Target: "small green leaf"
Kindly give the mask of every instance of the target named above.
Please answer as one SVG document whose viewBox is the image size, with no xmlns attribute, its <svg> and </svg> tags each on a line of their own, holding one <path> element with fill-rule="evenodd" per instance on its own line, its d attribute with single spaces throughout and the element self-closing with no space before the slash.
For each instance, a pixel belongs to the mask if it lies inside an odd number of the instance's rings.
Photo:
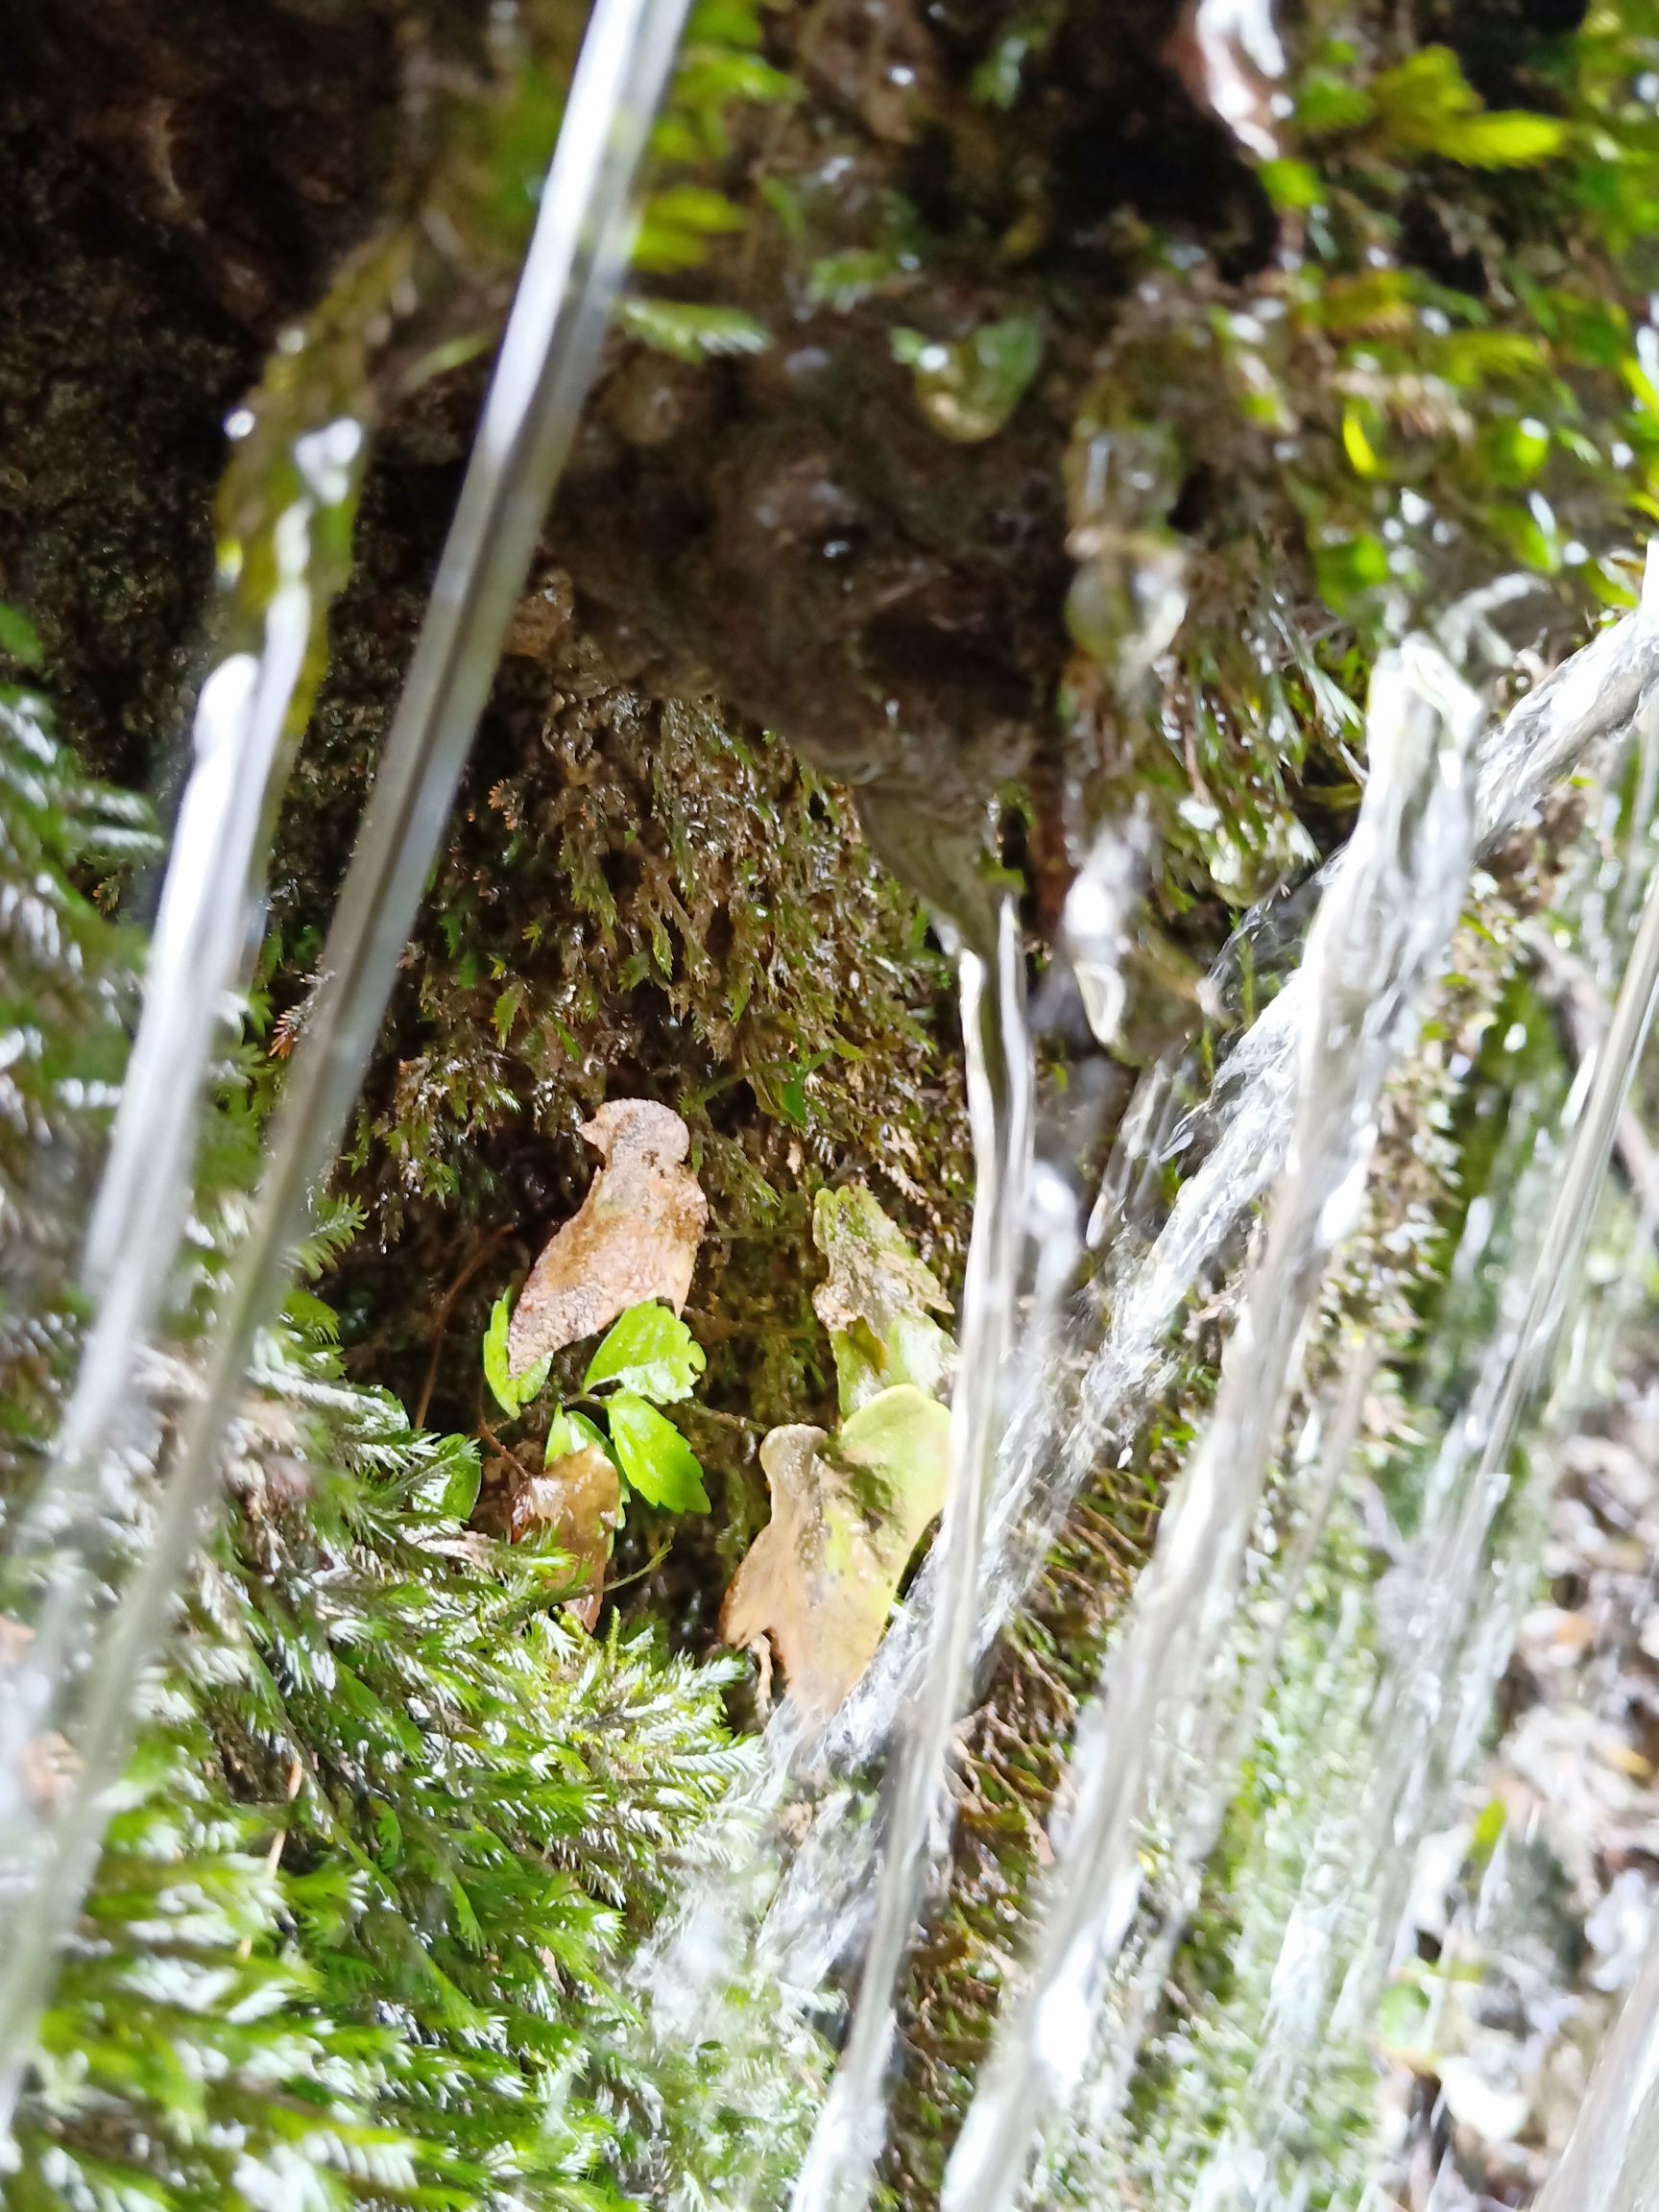
<svg viewBox="0 0 1659 2212">
<path fill-rule="evenodd" d="M 641 1398 L 624 1390 L 612 1399 L 608 1407 L 612 1438 L 624 1478 L 649 1503 L 670 1511 L 709 1511 L 699 1462 L 674 1425 Z"/>
<path fill-rule="evenodd" d="M 1408 2053 L 1422 2049 L 1431 2008 L 1428 1995 L 1417 1982 L 1402 1979 L 1383 1991 L 1378 2008 L 1378 2034 L 1382 2045 L 1389 2053 Z"/>
<path fill-rule="evenodd" d="M 1006 112 L 1014 107 L 1020 96 L 1026 66 L 1035 49 L 1040 49 L 1045 42 L 1041 29 L 1033 21 L 1017 22 L 999 37 L 986 60 L 975 70 L 970 86 L 975 102 Z"/>
<path fill-rule="evenodd" d="M 1565 147 L 1567 128 L 1560 120 L 1521 110 L 1491 112 L 1468 118 L 1455 126 L 1443 146 L 1448 156 L 1465 166 L 1493 169 L 1532 166 L 1553 157 Z"/>
<path fill-rule="evenodd" d="M 527 996 L 523 980 L 514 979 L 498 996 L 493 1011 L 493 1022 L 500 1045 L 505 1047 L 515 1022 Z"/>
<path fill-rule="evenodd" d="M 685 44 L 687 49 L 709 46 L 751 48 L 758 45 L 761 36 L 758 11 L 744 0 L 697 0 L 688 15 L 685 35 Z"/>
<path fill-rule="evenodd" d="M 863 1184 L 819 1191 L 814 1203 L 812 1239 L 828 1262 L 828 1280 L 814 1294 L 814 1309 L 830 1334 L 836 1371 L 839 1409 L 844 1418 L 886 1388 L 908 1382 L 929 1395 L 940 1391 L 953 1342 L 929 1312 L 949 1308 L 944 1289 Z"/>
<path fill-rule="evenodd" d="M 898 257 L 890 251 L 856 249 L 818 259 L 809 267 L 808 293 L 813 305 L 830 305 L 839 312 L 852 311 L 898 274 Z"/>
<path fill-rule="evenodd" d="M 1346 613 L 1365 592 L 1379 588 L 1387 582 L 1389 570 L 1386 546 L 1373 532 L 1359 531 L 1314 549 L 1314 564 L 1321 596 L 1334 611 Z"/>
<path fill-rule="evenodd" d="M 912 370 L 919 405 L 936 429 L 957 443 L 976 443 L 992 437 L 1006 424 L 1040 367 L 1043 348 L 1042 325 L 1034 315 L 1020 315 L 983 325 L 961 340 L 940 341 L 904 326 L 893 330 L 890 343 L 895 359 Z"/>
<path fill-rule="evenodd" d="M 37 670 L 43 662 L 43 650 L 36 631 L 26 616 L 4 602 L 0 602 L 0 651 L 25 667 Z"/>
<path fill-rule="evenodd" d="M 868 1483 L 873 1493 L 859 1501 L 864 1511 L 889 1525 L 897 1536 L 900 1560 L 908 1556 L 923 1528 L 942 1508 L 949 1482 L 950 1459 L 949 1408 L 909 1383 L 892 1386 L 868 1400 L 842 1423 L 834 1446 L 837 1456 Z"/>
<path fill-rule="evenodd" d="M 1275 207 L 1281 210 L 1306 211 L 1323 204 L 1326 190 L 1317 171 L 1305 161 L 1278 157 L 1260 163 L 1258 174 Z"/>
<path fill-rule="evenodd" d="M 646 204 L 646 219 L 681 230 L 707 237 L 742 230 L 745 219 L 740 210 L 723 194 L 706 187 L 685 184 L 671 186 L 652 196 Z"/>
<path fill-rule="evenodd" d="M 1458 60 L 1448 47 L 1433 45 L 1420 50 L 1402 64 L 1378 78 L 1372 90 L 1385 133 L 1397 144 L 1469 166 L 1494 168 L 1530 166 L 1554 156 L 1567 142 L 1567 127 L 1560 119 L 1525 110 L 1488 111 L 1464 76 Z"/>
<path fill-rule="evenodd" d="M 765 178 L 760 180 L 758 190 L 760 198 L 773 213 L 791 244 L 798 245 L 805 239 L 806 227 L 805 215 L 797 190 L 779 179 Z"/>
<path fill-rule="evenodd" d="M 654 349 L 686 362 L 726 356 L 760 353 L 770 346 L 770 335 L 763 325 L 739 310 L 695 303 L 631 298 L 620 302 L 615 315 L 619 325 L 630 335 Z"/>
<path fill-rule="evenodd" d="M 482 1345 L 483 1363 L 487 1382 L 502 1410 L 514 1415 L 536 1397 L 544 1385 L 552 1363 L 550 1358 L 542 1358 L 521 1376 L 514 1376 L 509 1363 L 508 1339 L 512 1307 L 512 1293 L 505 1290 L 494 1304 Z"/>
<path fill-rule="evenodd" d="M 1360 127 L 1373 116 L 1374 107 L 1370 94 L 1355 81 L 1350 66 L 1337 69 L 1311 69 L 1306 74 L 1297 97 L 1295 119 L 1300 136 L 1314 137 Z"/>
<path fill-rule="evenodd" d="M 1490 1863 L 1503 1836 L 1507 1817 L 1506 1807 L 1501 1798 L 1493 1797 L 1484 1807 L 1475 1825 L 1471 1840 L 1469 1856 L 1472 1864 L 1483 1871 Z"/>
<path fill-rule="evenodd" d="M 593 1355 L 584 1379 L 584 1389 L 589 1390 L 610 1382 L 661 1405 L 687 1398 L 706 1366 L 706 1357 L 684 1322 L 666 1307 L 651 1301 L 629 1309 L 612 1328 Z"/>
<path fill-rule="evenodd" d="M 559 1459 L 589 1448 L 598 1448 L 613 1460 L 615 1456 L 603 1431 L 593 1422 L 579 1411 L 562 1408 L 556 1411 L 547 1436 L 543 1465 L 549 1466 Z"/>
<path fill-rule="evenodd" d="M 487 1382 L 501 1408 L 509 1414 L 518 1411 L 519 1402 L 517 1385 L 511 1374 L 508 1362 L 508 1334 L 511 1317 L 512 1296 L 505 1290 L 494 1304 L 483 1341 L 483 1363 Z"/>
</svg>

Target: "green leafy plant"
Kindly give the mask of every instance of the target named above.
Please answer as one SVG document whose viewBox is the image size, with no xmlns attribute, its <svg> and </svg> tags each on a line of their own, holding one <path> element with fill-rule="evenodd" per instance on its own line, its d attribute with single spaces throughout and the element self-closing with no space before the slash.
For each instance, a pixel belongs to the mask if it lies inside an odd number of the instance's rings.
<svg viewBox="0 0 1659 2212">
<path fill-rule="evenodd" d="M 705 1354 L 683 1320 L 667 1307 L 653 1301 L 630 1307 L 602 1337 L 584 1373 L 579 1403 L 556 1405 L 547 1433 L 543 1465 L 548 1468 L 580 1452 L 597 1448 L 613 1462 L 622 1484 L 624 1504 L 631 1490 L 655 1508 L 674 1512 L 706 1512 L 710 1509 L 701 1465 L 681 1433 L 658 1408 L 689 1398 L 706 1365 Z M 507 1363 L 513 1296 L 505 1291 L 495 1304 L 483 1343 L 484 1375 L 497 1403 L 510 1417 L 522 1413 L 544 1390 L 552 1361 L 544 1359 L 517 1377 Z"/>
<path fill-rule="evenodd" d="M 720 1712 L 729 1671 L 664 1657 L 649 1634 L 580 1636 L 564 1607 L 565 1563 L 462 1532 L 479 1483 L 473 1440 L 420 1433 L 392 1398 L 345 1380 L 326 1307 L 302 1290 L 266 1334 L 228 1489 L 183 1590 L 172 1636 L 139 1690 L 140 1725 L 80 1922 L 21 2073 L 0 2198 L 22 2212 L 191 2212 L 291 2203 L 321 2211 L 610 2212 L 662 2191 L 701 2203 L 729 2202 L 754 2129 L 688 2057 L 655 2051 L 623 1983 L 622 1960 L 697 1872 L 709 1815 L 752 1768 Z M 81 1326 L 72 1284 L 77 1215 L 62 1194 L 95 1164 L 124 1048 L 138 941 L 102 916 L 75 880 L 154 850 L 146 810 L 81 777 L 37 696 L 0 683 L 0 1003 L 17 1043 L 0 1072 L 0 1212 L 12 1241 L 0 1326 L 0 1529 L 40 1478 L 71 1379 Z M 192 1275 L 219 1265 L 252 1166 L 259 1117 L 234 1095 L 210 1113 Z M 781 2162 L 799 2152 L 815 2060 L 809 2036 L 780 2041 L 776 1992 L 757 1983 L 753 2094 Z M 662 1351 L 636 1330 L 605 1388 L 661 1376 Z M 308 1267 L 339 1249 L 350 1215 L 336 1208 L 305 1247 Z"/>
<path fill-rule="evenodd" d="M 1042 360 L 1043 333 L 1038 318 L 1024 313 L 982 325 L 966 337 L 944 342 L 903 325 L 895 329 L 890 338 L 894 359 L 913 372 L 918 403 L 935 429 L 956 443 L 973 444 L 993 436 L 1007 423 L 1037 373 Z"/>
<path fill-rule="evenodd" d="M 1377 79 L 1371 91 L 1384 132 L 1397 146 L 1479 168 L 1527 167 L 1550 158 L 1563 150 L 1569 133 L 1558 118 L 1523 110 L 1489 111 L 1466 80 L 1455 56 L 1445 46 L 1429 46 Z"/>
</svg>

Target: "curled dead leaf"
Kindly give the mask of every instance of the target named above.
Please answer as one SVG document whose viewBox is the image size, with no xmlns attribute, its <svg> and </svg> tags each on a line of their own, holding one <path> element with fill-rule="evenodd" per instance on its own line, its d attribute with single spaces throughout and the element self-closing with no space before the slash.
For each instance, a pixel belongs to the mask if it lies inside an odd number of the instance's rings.
<svg viewBox="0 0 1659 2212">
<path fill-rule="evenodd" d="M 750 1549 L 727 1593 L 719 1625 L 727 1644 L 775 1650 L 798 1708 L 810 1722 L 828 1719 L 863 1673 L 880 1640 L 901 1578 L 921 1536 L 943 1505 L 950 1469 L 949 1410 L 915 1386 L 904 1383 L 878 1394 L 846 1422 L 833 1439 L 810 1424 L 772 1430 L 759 1448 L 771 1493 L 773 1517 Z"/>
<path fill-rule="evenodd" d="M 604 1160 L 577 1214 L 558 1231 L 539 1259 L 514 1310 L 508 1341 L 509 1369 L 517 1377 L 569 1344 L 597 1334 L 632 1307 L 657 1299 L 680 1312 L 688 1292 L 698 1248 L 708 1221 L 708 1202 L 685 1161 L 691 1141 L 685 1122 L 668 1107 L 643 1099 L 608 1100 L 581 1133 Z"/>
<path fill-rule="evenodd" d="M 603 1580 L 620 1513 L 620 1486 L 617 1472 L 606 1453 L 597 1446 L 588 1446 L 553 1460 L 541 1474 L 523 1482 L 514 1498 L 509 1531 L 515 1543 L 535 1532 L 547 1531 L 581 1572 L 587 1595 L 571 1601 L 570 1609 L 589 1631 L 597 1622 L 603 1592 Z"/>
</svg>

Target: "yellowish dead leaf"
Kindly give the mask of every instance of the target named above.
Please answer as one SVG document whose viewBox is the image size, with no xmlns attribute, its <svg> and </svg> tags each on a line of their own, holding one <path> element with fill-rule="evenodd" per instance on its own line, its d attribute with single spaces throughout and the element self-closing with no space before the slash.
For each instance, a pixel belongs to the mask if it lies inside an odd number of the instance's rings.
<svg viewBox="0 0 1659 2212">
<path fill-rule="evenodd" d="M 508 1342 L 510 1371 L 517 1377 L 566 1345 L 596 1334 L 633 1306 L 657 1299 L 680 1312 L 688 1292 L 698 1249 L 708 1220 L 708 1203 L 694 1175 L 685 1165 L 690 1136 L 685 1121 L 669 1108 L 642 1099 L 609 1100 L 581 1132 L 604 1160 L 577 1214 L 560 1229 L 539 1258 L 513 1314 Z"/>
<path fill-rule="evenodd" d="M 950 1336 L 931 1317 L 932 1310 L 949 1310 L 949 1300 L 937 1278 L 913 1251 L 863 1183 L 819 1191 L 814 1205 L 813 1238 L 828 1263 L 828 1278 L 813 1294 L 814 1310 L 830 1335 L 837 1372 L 840 1411 L 846 1416 L 891 1385 L 909 1382 L 932 1396 L 941 1391 L 955 1349 Z"/>
<path fill-rule="evenodd" d="M 803 1718 L 814 1722 L 828 1719 L 861 1676 L 881 1639 L 900 1581 L 921 1536 L 942 1508 L 950 1471 L 949 1410 L 915 1386 L 903 1383 L 874 1396 L 846 1421 L 833 1439 L 810 1424 L 772 1430 L 759 1448 L 772 1497 L 772 1519 L 755 1542 L 729 1588 L 721 1616 L 721 1635 L 728 1645 L 774 1649 Z"/>
<path fill-rule="evenodd" d="M 587 1629 L 594 1627 L 601 1605 L 604 1576 L 621 1509 L 618 1473 L 604 1451 L 593 1445 L 556 1458 L 541 1474 L 524 1481 L 514 1498 L 509 1532 L 516 1543 L 533 1532 L 549 1529 L 559 1547 L 582 1572 L 582 1581 L 589 1595 L 571 1601 L 571 1609 Z"/>
</svg>

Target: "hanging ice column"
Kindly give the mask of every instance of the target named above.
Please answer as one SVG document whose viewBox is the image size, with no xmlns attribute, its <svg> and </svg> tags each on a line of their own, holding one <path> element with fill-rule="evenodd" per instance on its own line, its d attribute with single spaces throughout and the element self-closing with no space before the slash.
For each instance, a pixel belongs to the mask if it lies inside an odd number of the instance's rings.
<svg viewBox="0 0 1659 2212">
<path fill-rule="evenodd" d="M 1544 1238 L 1526 1311 L 1469 1498 L 1454 1533 L 1451 1566 L 1474 1557 L 1497 1504 L 1490 1495 L 1503 1472 L 1520 1416 L 1536 1389 L 1580 1266 L 1619 1123 L 1659 1005 L 1659 874 L 1649 877 L 1645 906 L 1607 1035 L 1599 1047 L 1584 1113 L 1575 1131 Z M 1537 2212 L 1651 2212 L 1659 2200 L 1659 1934 L 1654 1934 L 1647 1960 L 1598 2060 L 1573 2136 L 1538 2200 Z"/>
<path fill-rule="evenodd" d="M 96 1459 L 131 1381 L 132 1361 L 156 1314 L 177 1253 L 199 1123 L 196 1106 L 229 994 L 244 976 L 276 799 L 296 736 L 296 705 L 341 560 L 320 564 L 314 541 L 336 534 L 354 502 L 366 437 L 362 423 L 348 415 L 295 440 L 291 456 L 300 486 L 270 532 L 276 577 L 265 604 L 258 651 L 236 651 L 217 663 L 203 685 L 192 733 L 192 757 L 148 959 L 142 1019 L 123 1085 L 110 1153 L 98 1191 L 87 1239 L 84 1277 L 98 1305 L 57 1448 L 59 1464 Z"/>
<path fill-rule="evenodd" d="M 1536 1126 L 1510 1133 L 1523 1178 L 1501 1183 L 1519 1226 L 1492 1328 L 1467 1396 L 1439 1447 L 1410 1553 L 1413 1599 L 1396 1634 L 1386 1672 L 1357 1734 L 1343 1800 L 1315 1837 L 1283 1936 L 1274 1984 L 1235 2126 L 1214 2145 L 1200 2177 L 1203 2205 L 1270 2206 L 1329 2086 L 1327 2056 L 1360 2049 L 1375 2019 L 1378 1995 L 1403 1927 L 1419 1842 L 1439 1826 L 1485 1720 L 1536 1573 L 1536 1550 L 1499 1534 L 1506 1511 L 1518 1529 L 1541 1530 L 1554 1459 L 1549 1451 L 1514 1455 L 1522 1423 L 1547 1379 L 1564 1316 L 1570 1315 L 1612 1142 L 1652 1016 L 1659 978 L 1659 882 L 1647 867 L 1647 894 L 1608 1031 L 1582 1069 L 1554 1156 L 1531 1159 Z M 1638 2127 L 1633 2043 L 1625 2039 L 1626 2061 L 1603 2057 L 1567 2163 L 1574 2184 L 1551 2182 L 1551 2212 L 1574 2203 L 1632 2212 L 1637 2201 L 1610 2194 L 1611 2179 Z M 1563 668 L 1556 692 L 1582 711 L 1598 695 L 1594 683 L 1574 690 L 1572 672 L 1653 671 L 1656 610 L 1649 588 L 1642 610 Z M 1563 759 L 1556 732 L 1531 717 L 1545 758 Z M 1623 693 L 1651 728 L 1655 698 Z M 1580 2186 L 1594 2172 L 1607 2186 Z"/>
<path fill-rule="evenodd" d="M 1370 780 L 1353 840 L 1325 890 L 1302 969 L 1278 1002 L 1293 1001 L 1301 1076 L 1289 1151 L 1223 1366 L 1213 1422 L 1165 1510 L 1154 1556 L 1138 1584 L 1097 1705 L 1080 1720 L 1074 1773 L 1076 1799 L 1046 1906 L 1027 1995 L 1005 2020 L 946 2177 L 946 2212 L 1000 2212 L 1015 2201 L 1044 2116 L 1075 2088 L 1088 2056 L 1100 1989 L 1130 1930 L 1141 1891 L 1141 1829 L 1182 1731 L 1204 1733 L 1213 1703 L 1212 1670 L 1225 1640 L 1284 1399 L 1326 1262 L 1356 1215 L 1375 1135 L 1375 1110 L 1388 1069 L 1414 1033 L 1419 991 L 1443 955 L 1462 902 L 1476 823 L 1469 759 L 1481 705 L 1432 646 L 1416 637 L 1378 663 L 1368 712 Z"/>
<path fill-rule="evenodd" d="M 848 2044 L 793 2193 L 793 2212 L 863 2212 L 885 2127 L 884 2076 L 892 2043 L 894 1993 L 924 1887 L 929 1834 L 946 1782 L 950 1738 L 965 1702 L 974 1650 L 986 1527 L 998 1452 L 1004 1370 L 1013 1340 L 1032 1160 L 1034 1069 L 1025 1008 L 1024 954 L 1016 902 L 1005 896 L 998 913 L 995 969 L 964 943 L 956 948 L 975 1175 L 974 1221 L 967 1265 L 960 1350 L 951 1401 L 951 1483 L 942 1531 L 942 1572 L 920 1694 L 897 1733 L 872 1932 L 863 1964 Z"/>
<path fill-rule="evenodd" d="M 36 1664 L 0 1743 L 0 2132 L 8 2124 L 59 1946 L 92 1872 L 114 1782 L 130 1741 L 132 1701 L 212 1500 L 222 1449 L 260 1325 L 276 1304 L 316 1185 L 333 1158 L 410 930 L 515 605 L 592 373 L 632 239 L 631 187 L 677 50 L 687 0 L 597 0 L 582 48 L 541 210 L 403 699 L 391 733 L 322 962 L 320 987 L 274 1124 L 269 1167 L 206 1351 L 201 1388 L 184 1416 L 144 1551 L 84 1671 Z M 64 1735 L 77 1759 L 74 1784 L 49 1808 L 29 1788 L 29 1747 L 48 1731 Z M 253 682 L 247 699 L 226 695 L 226 712 L 261 712 Z M 199 990 L 198 976 L 170 968 L 169 988 Z M 180 855 L 182 884 L 204 861 L 193 852 Z M 195 895 L 180 890 L 180 912 L 196 910 Z"/>
<path fill-rule="evenodd" d="M 1169 1330 L 1198 1277 L 1282 1166 L 1296 1110 L 1306 978 L 1295 975 L 1238 1044 L 1224 1066 L 1214 1108 L 1216 1139 L 1149 1250 L 1114 1289 L 1110 1326 L 1078 1378 L 1066 1368 L 1083 1358 L 1082 1333 L 1021 1323 L 1018 1372 L 980 1564 L 974 1636 L 979 1651 L 995 1637 L 1041 1564 L 1050 1533 L 1104 1452 L 1134 1424 L 1155 1383 Z M 812 2010 L 811 1996 L 857 1935 L 858 1904 L 871 1887 L 877 1848 L 859 1815 L 857 1791 L 831 1791 L 778 1889 L 775 1862 L 760 1880 L 692 1894 L 672 1944 L 651 1954 L 648 1995 L 665 2032 L 693 2035 L 722 2013 L 717 1992 L 743 1980 L 738 1962 L 756 1944 L 751 1916 L 777 1896 L 758 1947 L 768 1968 Z M 1578 757 L 1624 727 L 1642 691 L 1659 676 L 1659 632 L 1638 613 L 1609 626 L 1526 699 L 1482 741 L 1473 806 L 1483 849 L 1518 825 Z M 828 1732 L 824 1747 L 829 1772 L 862 1771 L 913 1713 L 938 1622 L 945 1560 L 937 1546 L 870 1670 Z M 862 2187 L 885 2121 L 873 2097 L 856 2121 L 844 2089 L 825 2123 L 806 2187 Z M 1095 956 L 1108 1007 L 1123 882 L 1138 878 L 1143 853 L 1133 837 L 1106 860 L 1111 910 L 1094 932 L 1067 915 L 1067 944 L 1073 960 Z M 783 1796 L 797 1738 L 791 1733 L 777 1750 L 765 1800 L 744 1809 L 757 1820 Z M 1351 862 L 1345 852 L 1325 872 L 1331 886 Z M 884 2035 L 891 2031 L 890 2006 L 879 2011 Z"/>
<path fill-rule="evenodd" d="M 125 1075 L 113 1140 L 93 1209 L 82 1273 L 93 1309 L 74 1384 L 46 1472 L 12 1535 L 8 1563 L 17 1578 L 8 1609 L 33 1631 L 0 1693 L 0 1870 L 28 1888 L 18 1857 L 41 1843 L 27 1779 L 31 1747 L 54 1731 L 93 1640 L 103 1586 L 124 1572 L 123 1550 L 139 1544 L 144 1501 L 121 1455 L 142 1461 L 155 1447 L 156 1423 L 143 1361 L 178 1260 L 189 1210 L 203 1094 L 230 998 L 248 964 L 275 802 L 302 719 L 305 671 L 316 662 L 318 628 L 343 574 L 364 441 L 361 423 L 345 414 L 292 441 L 285 451 L 284 493 L 259 551 L 275 571 L 254 590 L 236 592 L 235 557 L 222 555 L 222 591 L 234 603 L 232 628 L 251 641 L 219 661 L 203 685 L 192 731 L 192 757 L 149 952 L 140 1026 Z"/>
</svg>

